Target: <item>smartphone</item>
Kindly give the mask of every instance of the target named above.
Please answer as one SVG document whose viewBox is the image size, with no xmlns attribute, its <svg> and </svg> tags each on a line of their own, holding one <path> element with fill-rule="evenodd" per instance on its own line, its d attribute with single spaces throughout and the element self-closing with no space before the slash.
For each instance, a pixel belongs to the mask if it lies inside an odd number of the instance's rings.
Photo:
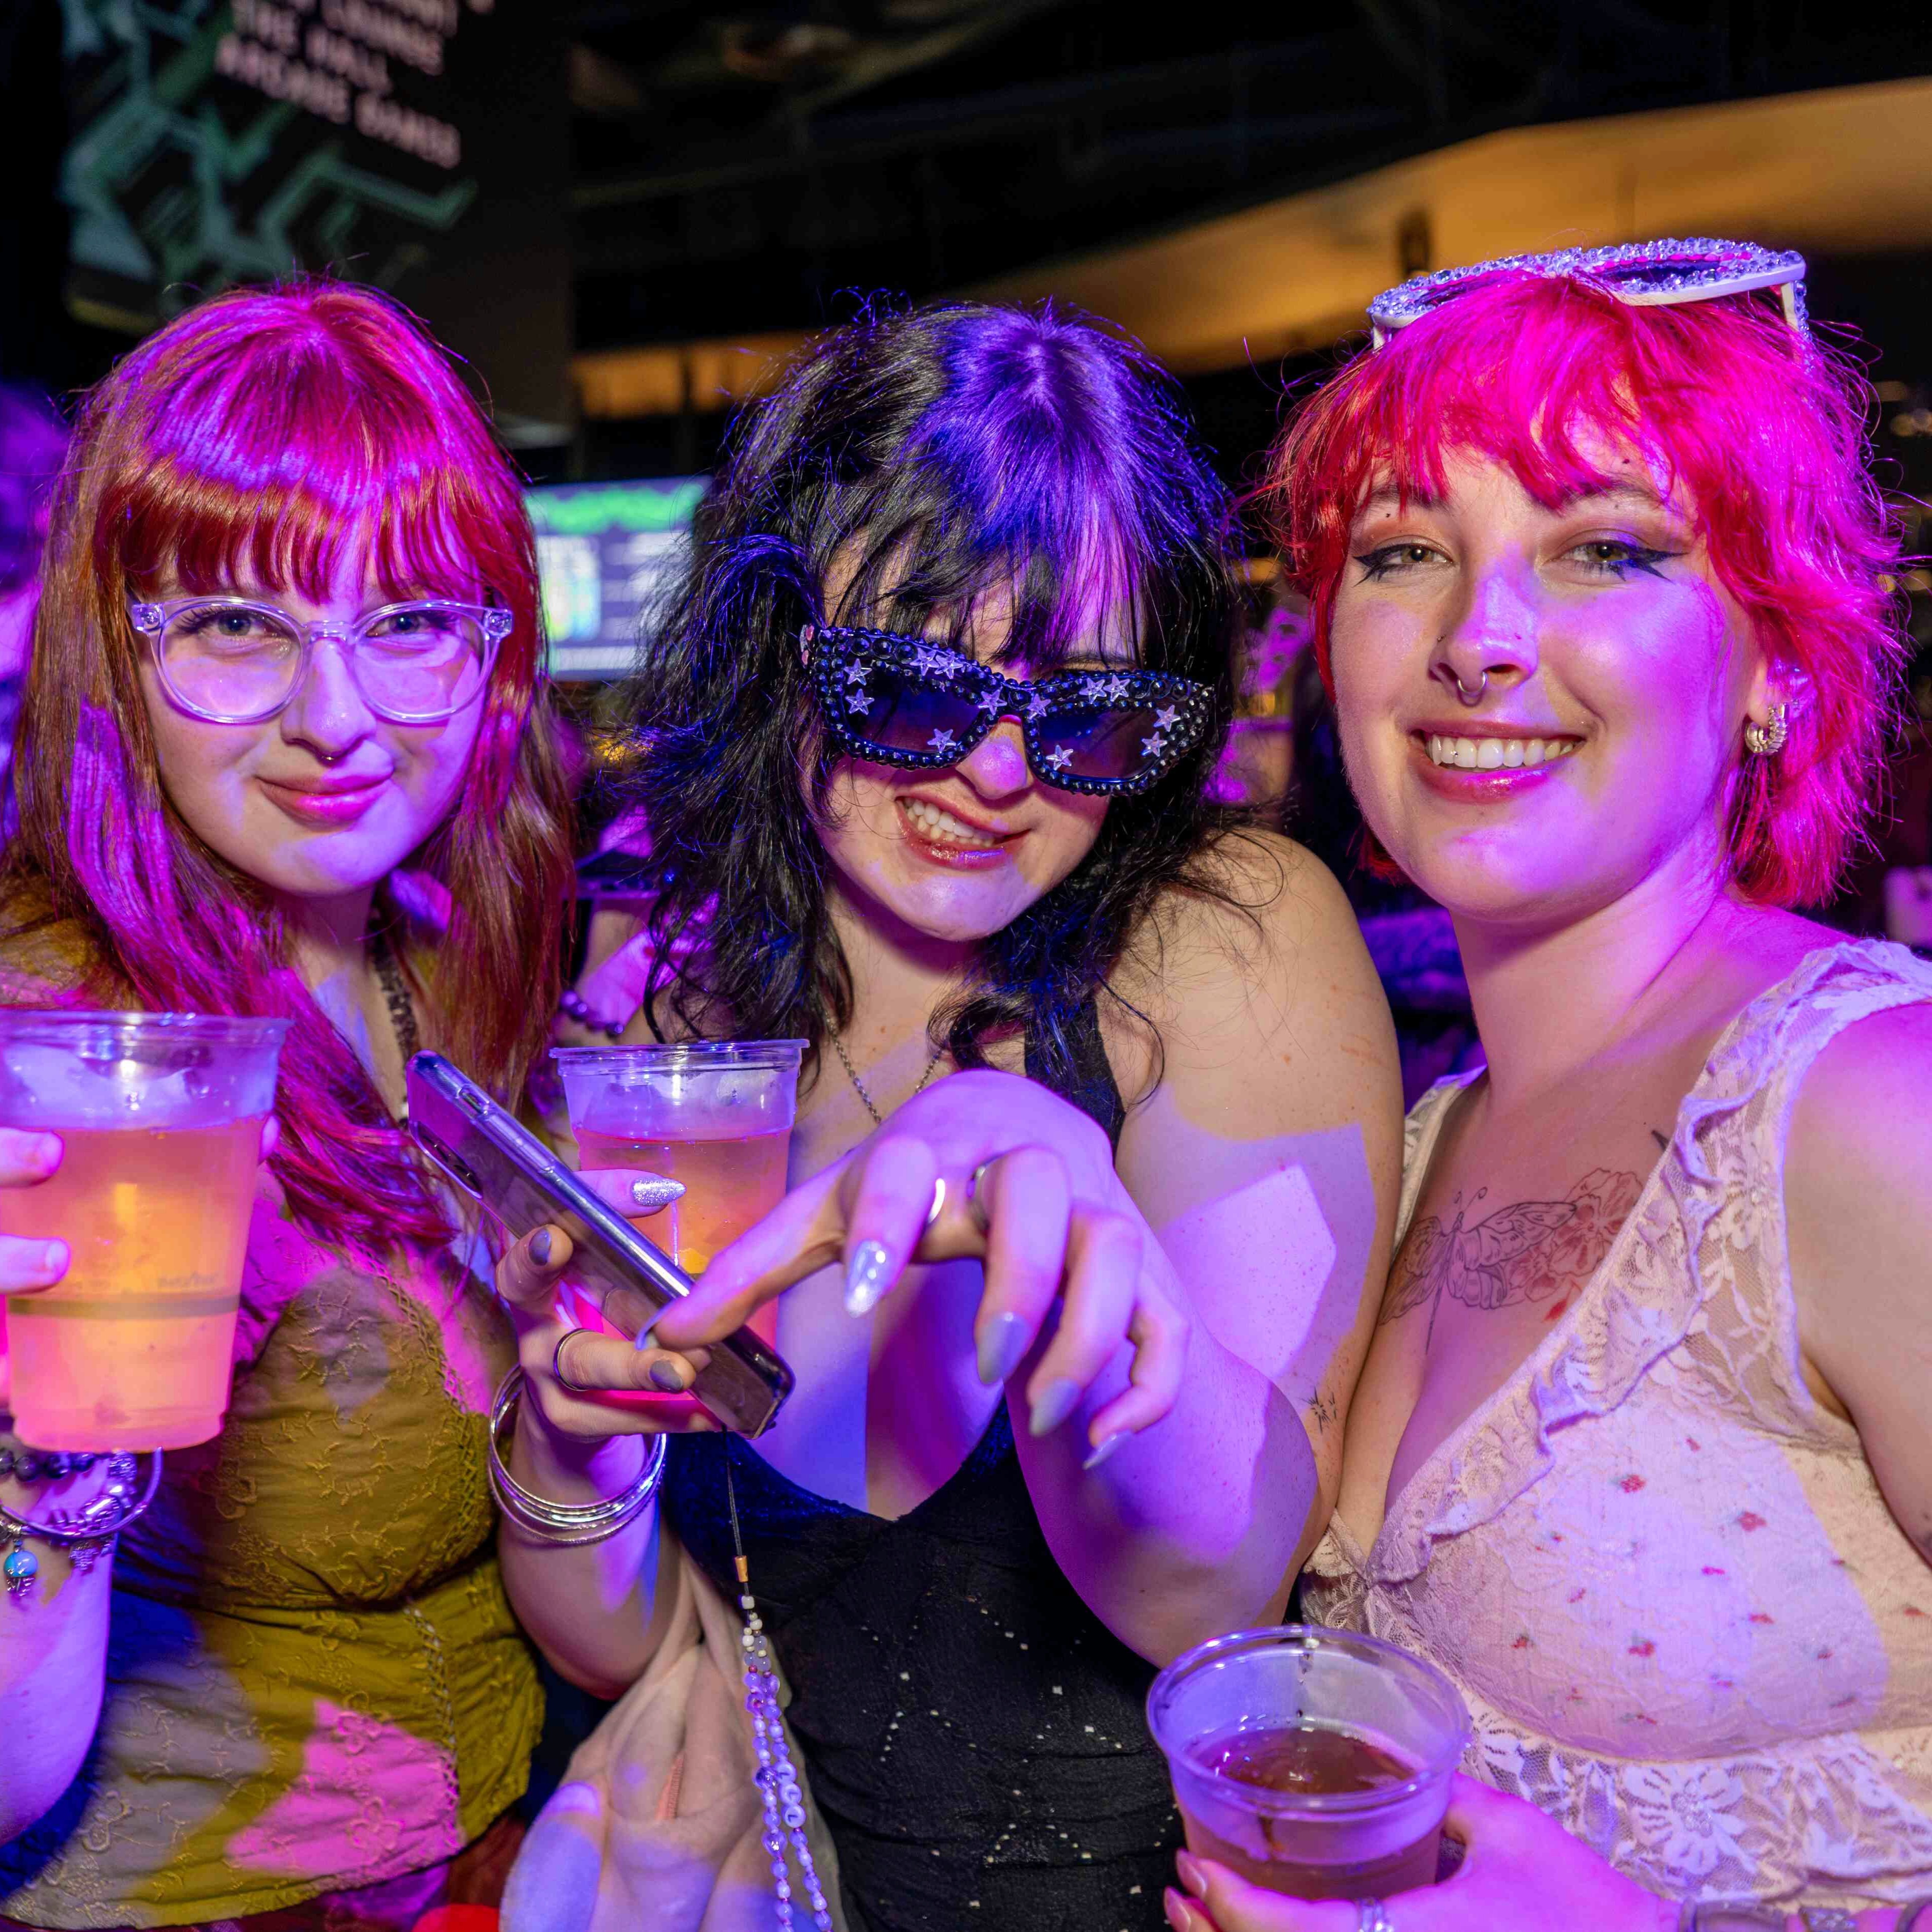
<svg viewBox="0 0 1932 1932">
<path fill-rule="evenodd" d="M 409 1126 L 415 1141 L 513 1242 L 541 1225 L 558 1226 L 570 1237 L 574 1251 L 560 1279 L 592 1299 L 621 1330 L 634 1336 L 666 1306 L 691 1292 L 694 1283 L 667 1256 L 587 1186 L 538 1138 L 446 1059 L 427 1051 L 412 1057 L 406 1068 Z M 709 1359 L 689 1391 L 722 1427 L 752 1437 L 769 1427 L 794 1387 L 794 1376 L 784 1360 L 748 1328 L 708 1346 Z"/>
</svg>

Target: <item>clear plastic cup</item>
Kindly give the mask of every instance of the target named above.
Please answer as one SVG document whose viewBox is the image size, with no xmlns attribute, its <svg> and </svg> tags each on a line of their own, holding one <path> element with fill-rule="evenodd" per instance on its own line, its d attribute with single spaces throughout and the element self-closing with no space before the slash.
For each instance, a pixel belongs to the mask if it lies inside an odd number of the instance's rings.
<svg viewBox="0 0 1932 1932">
<path fill-rule="evenodd" d="M 716 1254 L 777 1205 L 786 1192 L 790 1136 L 795 1118 L 797 1072 L 806 1042 L 790 1040 L 554 1049 L 584 1168 L 642 1168 L 683 1183 L 686 1192 L 668 1210 L 637 1223 L 689 1274 L 700 1274 Z"/>
<path fill-rule="evenodd" d="M 1366 1636 L 1316 1626 L 1288 1625 L 1234 1634 L 1197 1646 L 1160 1672 L 1148 1696 L 1149 1726 L 1166 1756 L 1190 1851 L 1224 1863 L 1261 1887 L 1312 1900 L 1378 1898 L 1435 1882 L 1450 1782 L 1471 1733 L 1468 1712 L 1454 1685 L 1438 1670 L 1396 1646 Z"/>
<path fill-rule="evenodd" d="M 218 1435 L 229 1402 L 235 1326 L 264 1120 L 272 1110 L 284 1019 L 0 1010 L 0 1126 L 57 1132 L 64 1154 L 53 1177 L 29 1189 L 0 1189 L 0 1234 L 65 1240 L 71 1252 L 66 1276 L 47 1291 L 9 1298 L 6 1332 L 15 1428 L 34 1448 L 86 1451 L 181 1448 Z"/>
</svg>

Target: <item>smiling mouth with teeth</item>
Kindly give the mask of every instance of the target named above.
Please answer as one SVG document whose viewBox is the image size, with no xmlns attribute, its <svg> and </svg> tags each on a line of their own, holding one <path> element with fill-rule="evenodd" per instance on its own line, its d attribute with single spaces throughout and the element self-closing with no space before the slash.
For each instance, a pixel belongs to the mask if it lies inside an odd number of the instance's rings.
<svg viewBox="0 0 1932 1932">
<path fill-rule="evenodd" d="M 980 850 L 995 850 L 1001 842 L 998 838 L 969 826 L 943 808 L 922 800 L 900 800 L 901 806 L 914 830 L 929 843 Z"/>
<path fill-rule="evenodd" d="M 1432 764 L 1468 770 L 1491 770 L 1536 767 L 1574 754 L 1580 747 L 1576 740 L 1486 736 L 1474 739 L 1431 734 L 1426 739 L 1426 749 Z"/>
</svg>

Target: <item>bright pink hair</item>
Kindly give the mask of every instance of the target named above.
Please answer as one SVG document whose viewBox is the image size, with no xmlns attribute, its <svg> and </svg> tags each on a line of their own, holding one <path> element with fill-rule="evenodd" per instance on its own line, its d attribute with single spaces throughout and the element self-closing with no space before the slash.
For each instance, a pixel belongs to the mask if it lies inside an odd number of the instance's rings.
<svg viewBox="0 0 1932 1932">
<path fill-rule="evenodd" d="M 185 590 L 217 590 L 242 581 L 323 596 L 340 560 L 364 558 L 386 595 L 441 594 L 501 602 L 514 620 L 483 698 L 477 740 L 452 813 L 377 896 L 438 1047 L 500 1094 L 514 1096 L 548 1036 L 572 875 L 568 805 L 539 682 L 542 646 L 533 537 L 518 480 L 452 362 L 404 310 L 367 289 L 320 282 L 225 294 L 177 318 L 126 357 L 88 398 L 57 494 L 16 764 L 22 825 L 0 882 L 18 962 L 64 961 L 65 997 L 212 1013 L 291 1016 L 277 1105 L 284 1137 L 274 1166 L 295 1216 L 322 1240 L 369 1256 L 447 1237 L 447 1224 L 362 1068 L 290 964 L 283 926 L 259 884 L 225 863 L 189 830 L 166 799 L 158 772 L 128 604 L 170 569 Z"/>
<path fill-rule="evenodd" d="M 1553 508 L 1571 495 L 1614 483 L 1586 451 L 1592 437 L 1634 448 L 1687 494 L 1718 578 L 1754 624 L 1789 704 L 1790 740 L 1775 758 L 1739 755 L 1728 817 L 1733 877 L 1750 898 L 1773 904 L 1817 904 L 1827 898 L 1869 814 L 1879 786 L 1903 640 L 1888 574 L 1898 566 L 1898 537 L 1866 464 L 1869 390 L 1859 370 L 1791 328 L 1771 298 L 1744 297 L 1670 306 L 1634 308 L 1584 280 L 1523 272 L 1482 284 L 1354 358 L 1296 415 L 1276 448 L 1268 495 L 1289 574 L 1310 601 L 1322 675 L 1328 680 L 1330 622 L 1355 512 L 1371 486 L 1439 494 L 1449 454 L 1471 451 L 1508 467 L 1532 497 Z"/>
</svg>

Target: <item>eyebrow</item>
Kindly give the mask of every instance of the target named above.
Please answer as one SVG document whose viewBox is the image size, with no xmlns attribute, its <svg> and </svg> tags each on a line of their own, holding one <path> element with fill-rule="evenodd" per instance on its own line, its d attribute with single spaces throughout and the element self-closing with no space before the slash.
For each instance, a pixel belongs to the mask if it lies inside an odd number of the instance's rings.
<svg viewBox="0 0 1932 1932">
<path fill-rule="evenodd" d="M 1632 482 L 1600 488 L 1585 487 L 1566 493 L 1555 506 L 1553 513 L 1562 513 L 1583 504 L 1629 505 L 1676 515 L 1684 514 L 1655 490 L 1645 484 Z M 1414 488 L 1406 491 L 1390 484 L 1372 491 L 1362 501 L 1356 513 L 1358 518 L 1384 510 L 1411 506 L 1435 510 L 1443 507 L 1444 499 L 1430 492 Z"/>
<path fill-rule="evenodd" d="M 1582 504 L 1599 503 L 1607 505 L 1631 504 L 1642 508 L 1676 514 L 1668 500 L 1654 488 L 1644 483 L 1634 482 L 1615 484 L 1606 488 L 1584 488 L 1566 494 L 1556 506 L 1559 511 L 1568 510 Z"/>
<path fill-rule="evenodd" d="M 1442 499 L 1432 492 L 1414 488 L 1404 490 L 1390 484 L 1374 490 L 1363 499 L 1356 513 L 1358 517 L 1382 508 L 1404 507 L 1412 505 L 1426 508 L 1441 508 Z"/>
</svg>

